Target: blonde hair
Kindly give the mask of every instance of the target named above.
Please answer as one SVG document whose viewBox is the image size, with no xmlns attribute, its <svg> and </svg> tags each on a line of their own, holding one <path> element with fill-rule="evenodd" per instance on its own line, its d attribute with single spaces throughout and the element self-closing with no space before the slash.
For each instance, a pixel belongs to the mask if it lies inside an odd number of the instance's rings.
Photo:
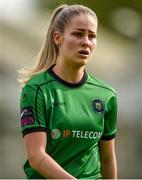
<svg viewBox="0 0 142 180">
<path fill-rule="evenodd" d="M 33 76 L 40 73 L 45 71 L 50 68 L 54 63 L 55 65 L 59 54 L 59 48 L 54 42 L 53 37 L 53 33 L 56 31 L 60 31 L 58 32 L 64 33 L 65 25 L 69 24 L 70 21 L 72 17 L 77 15 L 84 14 L 88 14 L 92 16 L 93 16 L 97 24 L 97 18 L 95 12 L 88 8 L 88 7 L 81 5 L 61 5 L 54 11 L 49 26 L 47 33 L 46 38 L 40 51 L 37 57 L 37 61 L 33 67 L 31 69 L 27 70 L 26 69 L 22 69 L 19 71 L 19 75 L 22 77 L 17 80 L 22 84 L 20 85 L 25 85 L 28 80 Z"/>
</svg>

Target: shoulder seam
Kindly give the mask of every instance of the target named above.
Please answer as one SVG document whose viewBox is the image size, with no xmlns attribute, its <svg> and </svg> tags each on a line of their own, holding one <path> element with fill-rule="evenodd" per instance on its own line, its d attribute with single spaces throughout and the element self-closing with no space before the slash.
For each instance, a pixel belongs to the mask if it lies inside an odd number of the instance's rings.
<svg viewBox="0 0 142 180">
<path fill-rule="evenodd" d="M 42 94 L 44 99 L 44 116 L 46 117 L 46 106 L 44 94 L 40 86 L 38 86 L 39 92 L 40 90 Z M 45 123 L 46 125 L 46 120 Z M 47 118 L 45 118 L 45 119 L 46 119 Z"/>
<path fill-rule="evenodd" d="M 41 87 L 41 86 L 49 83 L 53 81 L 57 81 L 53 79 L 50 80 L 41 84 L 32 83 L 28 83 L 25 85 L 33 86 L 37 86 Z"/>
<path fill-rule="evenodd" d="M 57 81 L 54 79 L 52 79 L 48 81 L 37 86 L 41 86 L 49 83 L 53 81 Z"/>
<path fill-rule="evenodd" d="M 35 111 L 37 112 L 35 112 L 38 124 L 40 125 L 38 126 L 41 126 L 40 122 L 38 118 L 37 107 L 38 94 L 38 93 L 40 89 L 39 90 L 39 86 L 37 86 L 36 93 L 35 106 Z"/>
<path fill-rule="evenodd" d="M 92 85 L 100 87 L 108 90 L 112 92 L 116 95 L 116 92 L 114 91 L 110 88 L 104 86 L 98 85 L 94 83 L 89 82 L 85 82 L 88 84 L 92 84 Z"/>
</svg>

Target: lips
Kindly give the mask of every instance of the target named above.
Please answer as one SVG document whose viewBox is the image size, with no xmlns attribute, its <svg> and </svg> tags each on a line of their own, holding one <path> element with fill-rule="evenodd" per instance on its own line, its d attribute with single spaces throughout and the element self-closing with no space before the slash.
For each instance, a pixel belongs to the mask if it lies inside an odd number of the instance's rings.
<svg viewBox="0 0 142 180">
<path fill-rule="evenodd" d="M 78 53 L 82 55 L 87 55 L 85 56 L 89 55 L 89 51 L 87 50 L 80 50 Z"/>
</svg>

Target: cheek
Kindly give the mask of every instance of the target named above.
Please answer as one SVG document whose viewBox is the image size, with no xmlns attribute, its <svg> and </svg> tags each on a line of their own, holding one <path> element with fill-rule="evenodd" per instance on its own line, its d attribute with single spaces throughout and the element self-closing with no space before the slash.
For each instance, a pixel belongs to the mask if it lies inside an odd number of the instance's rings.
<svg viewBox="0 0 142 180">
<path fill-rule="evenodd" d="M 76 47 L 75 43 L 71 42 L 70 43 L 69 42 L 67 46 L 70 51 L 74 51 L 76 48 Z"/>
<path fill-rule="evenodd" d="M 66 40 L 64 45 L 65 49 L 71 50 L 69 51 L 76 49 L 77 43 L 75 40 L 71 39 L 66 39 Z"/>
<path fill-rule="evenodd" d="M 94 40 L 92 43 L 92 47 L 91 45 L 92 49 L 93 50 L 96 48 L 97 44 L 97 40 Z"/>
</svg>

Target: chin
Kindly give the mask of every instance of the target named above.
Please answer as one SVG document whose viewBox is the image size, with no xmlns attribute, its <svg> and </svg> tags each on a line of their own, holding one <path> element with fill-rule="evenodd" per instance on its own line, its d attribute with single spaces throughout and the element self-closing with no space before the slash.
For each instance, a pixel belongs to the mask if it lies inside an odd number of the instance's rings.
<svg viewBox="0 0 142 180">
<path fill-rule="evenodd" d="M 85 60 L 79 60 L 75 63 L 76 65 L 76 67 L 80 68 L 88 64 L 89 61 L 87 59 Z"/>
<path fill-rule="evenodd" d="M 89 64 L 87 63 L 91 60 L 87 58 L 82 58 L 78 60 L 79 63 L 83 65 Z"/>
</svg>

